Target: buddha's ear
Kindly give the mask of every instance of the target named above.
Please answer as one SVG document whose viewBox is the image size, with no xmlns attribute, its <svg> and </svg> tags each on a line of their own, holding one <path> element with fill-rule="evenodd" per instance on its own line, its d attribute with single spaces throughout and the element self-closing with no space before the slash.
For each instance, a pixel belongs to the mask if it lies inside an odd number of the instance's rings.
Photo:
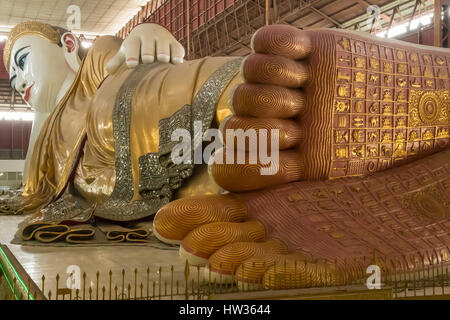
<svg viewBox="0 0 450 320">
<path fill-rule="evenodd" d="M 61 42 L 63 49 L 66 61 L 71 70 L 75 73 L 77 73 L 81 65 L 81 61 L 79 57 L 78 52 L 80 48 L 79 45 L 79 41 L 77 37 L 71 32 L 65 32 L 61 37 Z"/>
</svg>

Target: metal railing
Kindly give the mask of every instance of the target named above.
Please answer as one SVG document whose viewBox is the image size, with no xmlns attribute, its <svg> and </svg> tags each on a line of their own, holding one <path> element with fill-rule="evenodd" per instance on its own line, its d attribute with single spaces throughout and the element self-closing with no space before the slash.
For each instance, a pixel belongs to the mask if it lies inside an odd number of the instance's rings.
<svg viewBox="0 0 450 320">
<path fill-rule="evenodd" d="M 288 277 L 275 277 L 263 284 L 262 282 L 246 285 L 230 277 L 222 279 L 222 275 L 214 278 L 211 272 L 204 274 L 204 269 L 199 266 L 191 266 L 186 262 L 184 270 L 175 270 L 174 266 L 142 270 L 135 269 L 130 273 L 124 269 L 118 272 L 110 270 L 91 274 L 85 273 L 68 275 L 73 279 L 80 278 L 76 281 L 71 281 L 72 285 L 68 287 L 67 282 L 58 274 L 51 276 L 42 275 L 40 288 L 36 293 L 30 289 L 20 290 L 21 285 L 27 288 L 33 288 L 31 278 L 22 279 L 0 276 L 0 288 L 9 289 L 6 299 L 95 300 L 161 300 L 184 299 L 202 300 L 229 297 L 236 299 L 273 298 L 293 297 L 298 299 L 309 298 L 314 298 L 319 291 L 322 296 L 335 299 L 345 291 L 345 298 L 354 297 L 364 299 L 375 297 L 379 298 L 379 292 L 389 293 L 381 297 L 385 299 L 450 299 L 450 288 L 449 265 L 442 261 L 439 263 L 417 266 L 413 269 L 400 272 L 394 270 L 381 272 L 381 290 L 369 290 L 366 283 L 368 275 L 361 269 L 355 269 L 340 275 L 337 283 L 331 280 L 339 276 L 330 271 L 325 270 L 317 273 L 314 279 L 311 275 L 305 276 L 304 269 L 300 266 L 307 262 L 299 261 L 294 271 L 287 272 Z M 271 265 L 276 269 L 281 270 L 286 269 L 286 264 Z M 301 277 L 302 288 L 296 288 L 296 284 Z M 53 287 L 48 287 L 48 283 L 54 278 Z M 277 289 L 270 289 L 267 284 L 271 287 Z M 3 284 L 7 281 L 8 285 Z"/>
</svg>

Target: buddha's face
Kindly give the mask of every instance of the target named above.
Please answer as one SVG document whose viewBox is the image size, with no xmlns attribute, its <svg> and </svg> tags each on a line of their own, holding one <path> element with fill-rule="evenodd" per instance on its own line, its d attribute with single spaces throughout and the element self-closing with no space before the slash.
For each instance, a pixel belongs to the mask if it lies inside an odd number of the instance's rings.
<svg viewBox="0 0 450 320">
<path fill-rule="evenodd" d="M 11 87 L 15 89 L 29 105 L 33 107 L 38 111 L 51 111 L 59 101 L 63 84 L 67 82 L 68 75 L 76 73 L 78 44 L 74 37 L 71 33 L 66 33 L 61 39 L 65 38 L 62 47 L 41 37 L 32 35 L 25 35 L 16 40 L 11 52 L 9 73 Z"/>
</svg>

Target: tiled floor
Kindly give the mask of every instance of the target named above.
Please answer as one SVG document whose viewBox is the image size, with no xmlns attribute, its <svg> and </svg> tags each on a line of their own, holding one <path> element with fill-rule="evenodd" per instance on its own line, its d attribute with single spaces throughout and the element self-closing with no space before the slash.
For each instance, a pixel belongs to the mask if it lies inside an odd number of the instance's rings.
<svg viewBox="0 0 450 320">
<path fill-rule="evenodd" d="M 71 270 L 80 270 L 81 275 L 86 271 L 86 286 L 92 285 L 95 295 L 96 283 L 96 272 L 100 271 L 99 283 L 100 291 L 104 284 L 106 288 L 108 297 L 109 277 L 109 271 L 113 271 L 112 282 L 112 289 L 117 284 L 120 293 L 122 281 L 122 270 L 125 270 L 125 289 L 130 284 L 133 291 L 135 284 L 135 278 L 134 269 L 138 268 L 138 292 L 142 281 L 144 294 L 147 289 L 147 268 L 150 268 L 149 278 L 150 286 L 150 294 L 152 294 L 152 282 L 156 281 L 156 291 L 158 291 L 158 283 L 159 279 L 158 268 L 162 268 L 161 280 L 163 294 L 165 289 L 165 281 L 167 281 L 168 291 L 170 293 L 171 266 L 174 265 L 174 292 L 176 288 L 176 283 L 178 279 L 181 293 L 184 283 L 184 262 L 178 255 L 178 249 L 163 250 L 149 247 L 129 246 L 77 247 L 39 247 L 14 245 L 10 243 L 17 229 L 18 224 L 25 218 L 20 216 L 1 216 L 0 221 L 0 243 L 6 244 L 38 286 L 42 288 L 42 276 L 45 275 L 45 295 L 51 289 L 54 295 L 56 284 L 56 275 L 60 274 L 59 287 L 67 287 L 67 280 Z M 191 268 L 191 275 L 197 279 L 197 268 Z M 82 288 L 83 277 L 79 279 Z"/>
</svg>

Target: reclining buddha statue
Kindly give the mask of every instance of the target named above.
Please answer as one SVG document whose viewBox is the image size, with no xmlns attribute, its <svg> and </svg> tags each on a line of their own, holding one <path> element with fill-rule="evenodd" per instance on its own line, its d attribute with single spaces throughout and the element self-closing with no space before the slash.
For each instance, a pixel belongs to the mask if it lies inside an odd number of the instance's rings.
<svg viewBox="0 0 450 320">
<path fill-rule="evenodd" d="M 155 57 L 159 42 L 168 44 L 165 56 L 170 57 L 170 47 L 178 48 L 179 44 L 169 35 L 126 47 L 119 38 L 107 36 L 98 38 L 86 54 L 80 56 L 78 41 L 73 34 L 45 24 L 29 22 L 17 25 L 12 31 L 5 47 L 4 61 L 10 73 L 12 86 L 29 101 L 58 101 L 43 125 L 34 145 L 21 204 L 23 209 L 32 214 L 21 229 L 22 239 L 46 242 L 61 240 L 76 243 L 90 240 L 93 234 L 88 226 L 102 220 L 120 224 L 134 222 L 137 226 L 154 215 L 152 233 L 163 242 L 180 245 L 180 255 L 195 265 L 203 265 L 214 279 L 264 284 L 269 287 L 284 288 L 318 284 L 323 271 L 332 266 L 330 281 L 337 283 L 346 275 L 357 277 L 374 258 L 383 269 L 410 270 L 418 266 L 448 262 L 450 241 L 450 169 L 449 130 L 450 50 L 410 44 L 346 30 L 327 29 L 303 30 L 284 25 L 265 26 L 254 34 L 251 45 L 253 53 L 243 59 L 234 57 L 211 57 L 179 63 L 146 63 L 145 56 Z M 179 128 L 191 134 L 194 145 L 199 122 L 201 133 L 211 128 L 220 128 L 225 146 L 244 156 L 244 161 L 220 161 L 225 154 L 218 149 L 210 163 L 175 162 L 171 155 L 178 142 L 172 138 Z M 251 143 L 234 144 L 236 137 L 227 133 L 250 130 L 256 131 L 259 144 L 265 143 L 271 152 L 279 152 L 276 163 L 268 163 L 259 157 L 252 163 Z M 149 235 L 135 232 L 111 235 L 111 240 L 140 241 Z M 152 28 L 164 34 L 156 25 L 143 25 L 138 28 Z M 269 175 L 262 170 L 271 165 L 276 167 Z M 196 152 L 195 144 L 184 156 L 190 156 Z M 275 262 L 284 264 L 284 268 L 276 268 Z M 119 52 L 122 58 L 113 58 Z"/>
</svg>

